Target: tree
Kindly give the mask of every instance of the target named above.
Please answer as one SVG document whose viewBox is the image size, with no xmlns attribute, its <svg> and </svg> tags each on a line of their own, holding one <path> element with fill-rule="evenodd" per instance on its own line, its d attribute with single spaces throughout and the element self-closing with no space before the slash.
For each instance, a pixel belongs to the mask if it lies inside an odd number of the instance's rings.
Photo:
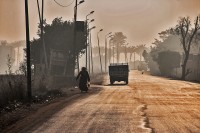
<svg viewBox="0 0 200 133">
<path fill-rule="evenodd" d="M 174 28 L 175 34 L 180 35 L 180 39 L 182 47 L 184 51 L 184 58 L 182 66 L 181 64 L 182 70 L 182 74 L 181 79 L 184 80 L 185 80 L 185 78 L 190 72 L 191 74 L 191 70 L 187 69 L 187 63 L 189 58 L 191 47 L 191 46 L 193 43 L 195 36 L 197 36 L 197 32 L 200 28 L 200 20 L 199 16 L 197 16 L 194 23 L 194 28 L 192 28 L 191 21 L 189 17 L 183 17 L 179 19 L 178 23 L 175 28 L 175 30 Z"/>
<path fill-rule="evenodd" d="M 2 40 L 1 43 L 0 41 L 1 45 L 5 46 L 9 43 L 5 40 Z"/>
<path fill-rule="evenodd" d="M 163 52 L 170 51 L 177 52 L 181 52 L 181 50 L 182 50 L 180 45 L 174 45 L 176 44 L 180 44 L 180 41 L 178 36 L 176 35 L 172 35 L 173 31 L 172 29 L 168 29 L 159 33 L 158 32 L 159 38 L 157 39 L 155 39 L 153 43 L 151 43 L 155 45 L 150 47 L 150 51 L 147 55 L 143 50 L 143 56 L 148 65 L 149 68 L 151 73 L 155 75 L 159 75 L 161 74 L 165 76 L 166 76 L 167 73 L 161 72 L 162 66 L 160 68 L 159 61 L 159 54 Z M 168 60 L 167 58 L 163 58 L 163 59 L 167 59 Z"/>
<path fill-rule="evenodd" d="M 136 49 L 136 47 L 135 46 L 131 46 L 127 48 L 127 52 L 130 53 L 129 61 L 131 62 L 132 60 L 132 54 L 134 54 Z"/>
<path fill-rule="evenodd" d="M 12 74 L 12 70 L 14 59 L 13 60 L 9 54 L 8 53 L 7 60 L 7 64 L 8 70 L 7 72 L 10 76 Z"/>
<path fill-rule="evenodd" d="M 117 54 L 117 63 L 119 63 L 120 51 L 119 49 L 121 49 L 121 47 L 125 45 L 126 39 L 127 37 L 121 32 L 117 32 L 113 35 L 112 39 L 113 37 L 113 44 L 115 45 L 117 52 L 116 50 Z"/>
<path fill-rule="evenodd" d="M 159 52 L 158 54 L 158 58 L 157 62 L 159 66 L 160 71 L 163 76 L 170 76 L 172 71 L 173 71 L 174 68 L 176 68 L 180 67 L 181 56 L 180 55 L 178 52 L 170 51 L 162 51 L 164 52 Z"/>
<path fill-rule="evenodd" d="M 147 50 L 144 50 L 142 54 L 143 57 L 146 62 L 148 63 L 148 57 L 149 59 L 148 54 Z"/>
<path fill-rule="evenodd" d="M 49 24 L 44 23 L 44 40 L 46 45 L 46 49 L 48 62 L 49 65 L 50 59 L 51 50 L 60 50 L 65 51 L 67 57 L 68 57 L 67 61 L 68 65 L 66 65 L 67 69 L 66 67 L 67 72 L 65 73 L 72 74 L 70 73 L 74 72 L 75 66 L 75 61 L 73 57 L 81 56 L 85 52 L 84 50 L 86 47 L 86 27 L 84 32 L 77 32 L 76 50 L 77 51 L 73 52 L 73 27 L 74 23 L 69 21 L 63 21 L 62 18 L 56 18 L 51 22 L 53 23 Z M 44 65 L 44 54 L 42 46 L 42 42 L 40 28 L 40 24 L 39 26 L 38 34 L 39 38 L 37 39 L 33 39 L 33 41 L 31 43 L 31 48 L 32 62 L 33 64 L 37 64 L 42 62 Z"/>
<path fill-rule="evenodd" d="M 144 50 L 147 50 L 146 46 L 144 45 L 146 44 L 144 44 L 136 46 L 135 52 L 140 56 L 140 62 L 141 60 L 142 54 Z"/>
</svg>

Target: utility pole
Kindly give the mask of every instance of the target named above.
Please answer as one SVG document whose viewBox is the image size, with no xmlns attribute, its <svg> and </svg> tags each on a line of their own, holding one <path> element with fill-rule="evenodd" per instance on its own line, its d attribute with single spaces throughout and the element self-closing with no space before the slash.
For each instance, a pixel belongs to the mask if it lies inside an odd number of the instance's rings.
<svg viewBox="0 0 200 133">
<path fill-rule="evenodd" d="M 92 74 L 94 74 L 93 65 L 93 52 L 92 41 L 91 37 L 92 39 L 91 35 L 91 31 L 97 27 L 95 26 L 93 26 L 93 27 L 89 29 L 89 45 L 90 43 L 89 48 L 90 48 L 89 51 L 90 55 L 89 53 L 89 73 L 90 71 L 90 64 L 92 67 Z M 90 57 L 91 59 L 91 64 L 90 61 Z"/>
<path fill-rule="evenodd" d="M 73 67 L 76 67 L 76 60 L 77 60 L 78 63 L 78 57 L 76 55 L 76 28 L 77 14 L 77 8 L 78 2 L 77 4 L 78 0 L 75 0 L 74 15 L 74 28 L 73 43 L 73 47 L 74 45 L 72 54 L 74 54 L 72 59 L 73 63 L 74 63 L 75 63 L 75 64 L 73 64 Z M 74 70 L 73 75 L 75 75 L 75 68 Z M 79 65 L 78 67 L 78 73 L 79 71 Z"/>
<path fill-rule="evenodd" d="M 135 62 L 136 64 L 135 60 L 136 62 L 135 57 L 135 51 L 134 53 L 134 69 L 136 69 L 136 68 Z"/>
<path fill-rule="evenodd" d="M 105 37 L 105 73 L 107 72 L 107 68 L 106 70 L 107 66 L 107 37 Z"/>
<path fill-rule="evenodd" d="M 106 70 L 107 66 L 107 36 L 113 33 L 111 32 L 105 35 L 105 72 L 107 72 L 107 68 Z"/>
<path fill-rule="evenodd" d="M 100 61 L 101 73 L 103 73 L 102 66 L 101 53 L 100 51 L 99 38 L 98 34 L 102 31 L 104 30 L 102 29 L 97 33 L 97 37 L 98 43 L 99 53 Z"/>
<path fill-rule="evenodd" d="M 73 76 L 75 76 L 75 68 L 76 62 L 77 60 L 78 73 L 80 71 L 79 68 L 79 53 L 77 53 L 76 48 L 76 34 L 77 36 L 76 31 L 77 16 L 77 6 L 84 2 L 84 0 L 80 1 L 78 5 L 78 0 L 75 0 L 74 15 L 74 30 L 73 43 L 73 47 L 74 45 L 72 53 L 73 54 L 75 55 L 72 55 L 73 66 L 74 68 L 73 72 Z"/>
<path fill-rule="evenodd" d="M 88 38 L 89 34 L 88 36 L 89 30 L 88 32 L 89 28 L 88 28 L 87 15 L 86 18 L 86 29 L 87 27 L 86 32 L 86 54 L 85 52 L 86 56 L 86 62 L 85 66 L 87 69 L 88 64 L 87 66 L 88 53 Z"/>
<path fill-rule="evenodd" d="M 113 44 L 113 46 L 113 62 L 114 64 L 114 60 L 115 48 Z"/>
<path fill-rule="evenodd" d="M 93 67 L 93 52 L 92 48 L 93 50 L 92 45 L 91 36 L 91 32 L 90 30 L 90 35 L 89 39 L 90 45 L 90 51 L 91 57 L 90 55 L 91 59 L 91 64 L 92 70 L 92 74 L 94 74 Z M 90 66 L 90 62 L 89 65 Z M 90 71 L 90 67 L 89 68 Z"/>
<path fill-rule="evenodd" d="M 31 84 L 31 66 L 30 62 L 31 64 L 30 59 L 30 42 L 29 27 L 29 20 L 28 5 L 28 0 L 25 0 L 25 13 L 26 29 L 26 48 L 27 64 L 27 93 L 29 102 L 31 102 L 32 95 Z"/>
<path fill-rule="evenodd" d="M 127 56 L 127 45 L 130 43 L 126 43 L 128 44 L 125 44 L 125 63 L 128 63 Z"/>
<path fill-rule="evenodd" d="M 88 47 L 87 47 L 89 43 L 89 23 L 94 21 L 94 19 L 92 19 L 92 21 L 88 22 L 88 16 L 89 16 L 94 13 L 94 11 L 91 11 L 89 14 L 86 15 L 85 23 L 86 22 L 86 28 L 88 29 L 86 30 L 86 38 L 87 38 L 87 41 L 86 40 L 85 59 L 86 59 L 86 61 L 85 61 L 85 66 L 87 68 L 88 65 L 87 65 L 87 59 L 88 57 L 87 56 L 88 56 L 88 51 L 89 49 L 87 50 Z M 89 54 L 90 55 L 90 54 Z M 90 64 L 89 65 L 90 65 Z M 90 66 L 89 67 L 90 67 Z"/>
<path fill-rule="evenodd" d="M 42 0 L 42 16 L 41 20 L 42 18 L 41 23 L 41 35 L 44 52 L 45 62 L 45 73 L 49 72 L 48 71 L 48 64 L 47 59 L 46 48 L 44 38 L 44 0 Z"/>
<path fill-rule="evenodd" d="M 41 30 L 41 37 L 43 49 L 45 61 L 45 74 L 48 70 L 48 63 L 47 59 L 48 61 L 46 51 L 46 47 L 44 39 L 44 31 L 43 33 L 44 29 L 43 31 L 44 27 L 44 20 L 43 22 L 44 18 L 44 0 L 42 0 L 42 15 L 41 15 L 39 3 L 39 0 L 37 0 L 37 5 L 38 9 L 39 19 Z M 42 61 L 41 59 L 41 63 L 42 65 Z M 41 56 L 40 58 L 42 58 Z"/>
<path fill-rule="evenodd" d="M 93 11 L 90 12 L 90 13 L 86 15 L 86 29 L 87 27 L 86 34 L 86 39 L 87 37 L 86 46 L 86 69 L 88 65 L 87 64 L 88 60 L 87 62 L 88 56 L 89 55 L 91 54 L 88 54 L 89 49 L 88 47 L 89 45 L 88 46 L 89 42 L 89 23 L 92 22 L 95 20 L 93 19 L 89 22 L 88 21 L 88 16 L 89 16 L 95 12 Z M 89 66 L 90 68 L 90 63 Z M 90 59 L 90 58 L 89 57 L 89 59 Z M 87 48 L 88 48 L 88 49 L 87 49 Z"/>
<path fill-rule="evenodd" d="M 112 51 L 111 47 L 112 35 L 110 36 L 109 45 L 109 65 L 111 63 Z"/>
</svg>

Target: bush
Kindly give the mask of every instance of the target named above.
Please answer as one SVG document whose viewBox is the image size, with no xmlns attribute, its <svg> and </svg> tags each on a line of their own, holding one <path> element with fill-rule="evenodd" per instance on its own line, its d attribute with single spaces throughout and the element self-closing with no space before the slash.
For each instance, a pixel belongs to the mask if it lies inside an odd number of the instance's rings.
<svg viewBox="0 0 200 133">
<path fill-rule="evenodd" d="M 24 85 L 26 85 L 25 81 L 26 81 L 24 76 L 16 75 L 1 75 L 0 78 L 0 108 L 2 108 L 6 105 L 11 102 L 18 101 L 24 101 L 26 96 L 25 97 L 26 92 L 25 90 L 26 86 Z"/>
</svg>

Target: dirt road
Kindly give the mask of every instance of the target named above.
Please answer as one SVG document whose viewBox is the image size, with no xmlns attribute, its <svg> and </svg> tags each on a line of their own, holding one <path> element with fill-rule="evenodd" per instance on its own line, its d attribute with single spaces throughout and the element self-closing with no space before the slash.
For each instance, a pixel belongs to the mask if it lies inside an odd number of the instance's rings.
<svg viewBox="0 0 200 133">
<path fill-rule="evenodd" d="M 90 89 L 89 93 L 78 94 L 72 97 L 60 99 L 49 105 L 42 108 L 35 113 L 13 125 L 6 130 L 6 132 L 29 132 L 38 133 L 42 132 L 47 133 L 96 133 L 148 133 L 152 132 L 165 133 L 200 133 L 200 85 L 198 84 L 188 82 L 165 79 L 144 74 L 144 75 L 136 71 L 131 71 L 130 76 L 129 85 L 125 85 L 121 84 L 110 86 L 106 76 L 103 85 L 93 85 Z"/>
</svg>

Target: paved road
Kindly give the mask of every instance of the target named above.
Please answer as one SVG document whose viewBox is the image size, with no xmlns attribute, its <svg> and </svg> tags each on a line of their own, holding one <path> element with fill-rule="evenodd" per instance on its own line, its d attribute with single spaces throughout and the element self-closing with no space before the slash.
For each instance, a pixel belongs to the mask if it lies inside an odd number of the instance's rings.
<svg viewBox="0 0 200 133">
<path fill-rule="evenodd" d="M 67 99 L 65 98 L 60 99 L 49 105 L 42 108 L 35 113 L 11 127 L 7 132 L 30 132 L 37 133 L 41 132 L 48 133 L 118 133 L 149 133 L 153 132 L 164 133 L 200 133 L 200 85 L 198 84 L 188 82 L 172 80 L 158 77 L 151 76 L 146 74 L 143 75 L 136 71 L 131 71 L 130 75 L 129 85 L 125 85 L 119 83 L 116 85 L 110 86 L 108 82 L 108 77 L 105 77 L 104 83 L 101 85 L 93 85 L 90 89 L 89 93 L 78 94 Z"/>
</svg>

